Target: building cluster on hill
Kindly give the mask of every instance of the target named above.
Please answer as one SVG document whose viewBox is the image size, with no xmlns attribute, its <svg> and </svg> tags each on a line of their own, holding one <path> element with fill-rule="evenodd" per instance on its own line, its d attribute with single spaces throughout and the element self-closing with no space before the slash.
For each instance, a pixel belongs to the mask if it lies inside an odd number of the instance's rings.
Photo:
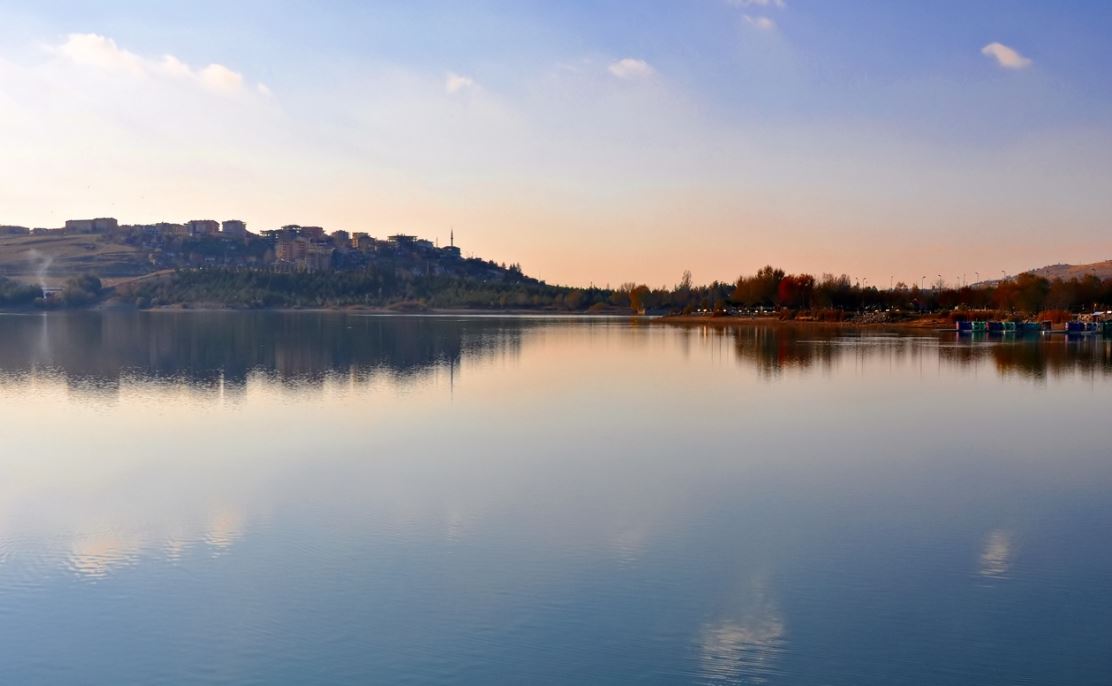
<svg viewBox="0 0 1112 686">
<path fill-rule="evenodd" d="M 508 267 L 478 259 L 463 257 L 452 232 L 449 245 L 441 246 L 413 235 L 399 233 L 380 240 L 365 232 L 328 231 L 319 226 L 288 225 L 256 233 L 248 231 L 246 223 L 240 220 L 191 220 L 183 223 L 121 224 L 114 218 L 68 219 L 63 227 L 54 229 L 0 226 L 0 236 L 76 236 L 101 237 L 138 248 L 144 252 L 153 269 L 192 267 L 250 268 L 284 272 L 309 272 L 364 269 L 377 263 L 388 263 L 392 268 L 418 275 L 462 275 L 499 280 L 522 276 L 518 265 Z"/>
</svg>

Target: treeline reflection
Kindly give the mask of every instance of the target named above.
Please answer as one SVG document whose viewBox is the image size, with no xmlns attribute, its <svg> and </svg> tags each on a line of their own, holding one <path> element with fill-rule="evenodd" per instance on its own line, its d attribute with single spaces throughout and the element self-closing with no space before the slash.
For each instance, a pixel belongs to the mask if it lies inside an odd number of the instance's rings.
<svg viewBox="0 0 1112 686">
<path fill-rule="evenodd" d="M 25 316 L 0 316 L 0 375 L 13 379 L 44 374 L 60 377 L 73 387 L 113 387 L 123 380 L 172 382 L 200 386 L 221 383 L 225 386 L 245 385 L 249 377 L 262 376 L 274 382 L 302 385 L 323 383 L 328 378 L 342 376 L 365 382 L 385 375 L 404 383 L 416 380 L 441 368 L 453 368 L 465 358 L 520 355 L 522 333 L 536 322 L 495 319 L 461 319 L 430 317 L 384 317 L 328 313 L 232 312 L 117 313 L 77 312 L 65 314 Z"/>
<path fill-rule="evenodd" d="M 1112 374 L 1112 340 L 1102 338 L 1070 339 L 1060 336 L 1019 340 L 961 337 L 951 333 L 926 332 L 918 335 L 836 327 L 769 325 L 734 327 L 698 326 L 650 329 L 673 339 L 673 350 L 653 352 L 637 344 L 645 341 L 645 325 L 631 327 L 626 319 L 605 321 L 482 317 L 391 317 L 309 312 L 77 312 L 26 316 L 0 315 L 0 381 L 9 384 L 41 375 L 59 379 L 77 389 L 111 389 L 127 381 L 232 387 L 245 386 L 251 377 L 288 385 L 318 385 L 333 377 L 362 383 L 385 377 L 406 385 L 443 369 L 452 372 L 463 362 L 500 357 L 518 359 L 532 332 L 553 326 L 572 326 L 588 337 L 596 327 L 615 327 L 627 332 L 626 350 L 661 356 L 664 364 L 673 353 L 689 353 L 704 345 L 723 349 L 738 362 L 770 378 L 789 370 L 831 370 L 846 363 L 937 364 L 956 366 L 991 365 L 1001 374 L 1038 378 L 1067 374 Z"/>
<path fill-rule="evenodd" d="M 874 362 L 884 360 L 897 364 L 921 361 L 927 357 L 945 364 L 961 367 L 990 363 L 1000 374 L 1037 378 L 1070 374 L 1112 374 L 1112 339 L 1097 337 L 1074 338 L 1063 336 L 1014 337 L 962 336 L 948 332 L 925 332 L 918 334 L 901 331 L 866 330 L 838 327 L 775 324 L 733 327 L 691 325 L 686 327 L 688 335 L 727 342 L 737 360 L 755 368 L 764 375 L 773 376 L 788 370 L 831 369 L 837 365 L 855 359 Z"/>
<path fill-rule="evenodd" d="M 1051 336 L 1032 340 L 1004 340 L 995 345 L 985 345 L 980 341 L 960 340 L 953 344 L 941 347 L 939 353 L 944 361 L 965 365 L 990 360 L 1000 374 L 1041 378 L 1080 373 L 1105 375 L 1112 374 L 1112 340 L 1099 337 L 1071 338 L 1063 336 Z"/>
</svg>

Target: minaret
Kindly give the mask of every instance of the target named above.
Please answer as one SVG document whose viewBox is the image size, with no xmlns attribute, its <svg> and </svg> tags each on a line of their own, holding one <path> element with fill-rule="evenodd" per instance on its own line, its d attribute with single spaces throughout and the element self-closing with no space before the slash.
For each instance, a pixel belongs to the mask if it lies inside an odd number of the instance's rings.
<svg viewBox="0 0 1112 686">
<path fill-rule="evenodd" d="M 454 247 L 454 228 L 452 228 L 450 232 L 450 238 L 451 246 Z"/>
</svg>

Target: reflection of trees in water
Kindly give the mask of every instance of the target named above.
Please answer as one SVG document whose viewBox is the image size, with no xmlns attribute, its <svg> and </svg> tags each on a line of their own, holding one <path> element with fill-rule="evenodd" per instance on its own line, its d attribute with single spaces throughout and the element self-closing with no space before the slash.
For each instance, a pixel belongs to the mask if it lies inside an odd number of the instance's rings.
<svg viewBox="0 0 1112 686">
<path fill-rule="evenodd" d="M 83 312 L 45 316 L 0 317 L 0 374 L 13 378 L 44 372 L 57 374 L 73 387 L 105 390 L 118 386 L 122 379 L 180 381 L 196 387 L 244 385 L 251 374 L 261 374 L 278 383 L 320 383 L 330 376 L 343 375 L 362 382 L 384 375 L 405 381 L 425 375 L 442 366 L 453 367 L 464 359 L 496 354 L 515 356 L 520 352 L 522 332 L 531 324 L 528 320 L 360 316 L 329 313 L 222 312 L 144 313 Z"/>
<path fill-rule="evenodd" d="M 767 374 L 773 374 L 788 368 L 809 368 L 816 364 L 821 364 L 825 367 L 830 366 L 836 351 L 830 346 L 813 344 L 815 331 L 805 332 L 796 327 L 748 327 L 734 330 L 733 340 L 736 356 L 755 365 L 760 372 Z"/>
<path fill-rule="evenodd" d="M 723 328 L 732 338 L 737 357 L 752 364 L 764 374 L 774 374 L 789 368 L 807 369 L 816 366 L 826 369 L 851 358 L 873 361 L 885 360 L 900 363 L 936 353 L 943 362 L 964 366 L 990 361 L 1001 375 L 1016 374 L 1036 378 L 1074 373 L 1112 374 L 1112 340 L 1096 337 L 1069 339 L 1061 336 L 1009 339 L 978 340 L 947 333 L 912 336 L 853 329 L 794 326 L 755 326 Z"/>
<path fill-rule="evenodd" d="M 49 372 L 65 380 L 71 388 L 98 393 L 116 389 L 124 379 L 186 383 L 196 390 L 244 387 L 249 375 L 261 375 L 274 383 L 319 384 L 329 377 L 341 376 L 358 383 L 386 376 L 406 383 L 445 367 L 452 369 L 462 361 L 519 356 L 527 330 L 556 325 L 550 320 L 519 318 L 391 317 L 336 313 L 294 312 L 75 312 L 46 315 L 0 317 L 0 381 L 19 382 L 22 377 Z M 693 325 L 673 340 L 681 352 L 706 344 L 723 345 L 742 364 L 751 365 L 763 375 L 773 376 L 790 369 L 831 368 L 846 361 L 907 363 L 926 358 L 960 366 L 992 363 L 1001 374 L 1017 374 L 1037 378 L 1074 372 L 1112 374 L 1112 341 L 1103 338 L 1067 339 L 1058 336 L 1016 340 L 976 339 L 946 333 L 911 336 L 839 327 L 760 325 L 722 327 Z M 629 351 L 648 342 L 656 326 L 634 327 L 634 335 L 624 337 L 623 344 Z M 563 325 L 583 327 L 594 323 L 579 319 Z"/>
<path fill-rule="evenodd" d="M 688 337 L 697 336 L 711 340 L 724 340 L 729 342 L 738 361 L 754 366 L 761 374 L 774 375 L 790 368 L 808 369 L 817 363 L 828 367 L 839 354 L 835 348 L 822 344 L 832 342 L 836 337 L 831 331 L 793 326 L 759 324 L 751 326 L 687 326 Z M 688 345 L 690 341 L 684 341 L 684 346 Z"/>
<path fill-rule="evenodd" d="M 959 337 L 952 333 L 926 332 L 917 335 L 842 327 L 775 324 L 756 324 L 751 326 L 719 326 L 689 325 L 679 341 L 681 346 L 687 347 L 700 338 L 709 341 L 728 341 L 737 359 L 745 364 L 751 365 L 764 375 L 772 376 L 793 368 L 804 370 L 816 367 L 826 369 L 850 360 L 903 364 L 937 355 L 942 362 L 962 367 L 991 362 L 1002 375 L 1015 374 L 1037 378 L 1068 373 L 1091 373 L 1112 374 L 1112 340 L 1096 337 L 1077 339 L 1059 336 L 1012 339 Z"/>
<path fill-rule="evenodd" d="M 1069 338 L 1062 336 L 1052 336 L 1013 340 L 996 340 L 988 342 L 964 337 L 956 340 L 951 339 L 939 349 L 940 358 L 944 361 L 962 366 L 967 366 L 989 360 L 1001 375 L 1017 375 L 1035 378 L 1042 378 L 1073 373 L 1096 374 L 1112 374 L 1112 340 L 1099 337 Z"/>
</svg>

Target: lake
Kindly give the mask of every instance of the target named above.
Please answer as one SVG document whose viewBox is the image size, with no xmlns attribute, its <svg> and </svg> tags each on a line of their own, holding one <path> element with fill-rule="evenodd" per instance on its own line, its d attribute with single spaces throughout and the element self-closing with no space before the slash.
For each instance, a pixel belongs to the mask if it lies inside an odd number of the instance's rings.
<svg viewBox="0 0 1112 686">
<path fill-rule="evenodd" d="M 971 339 L 945 333 L 755 326 L 725 329 L 600 319 L 378 316 L 332 313 L 79 312 L 0 316 L 0 669 L 3 683 L 795 684 L 1108 684 L 1112 668 L 1112 340 L 1097 338 Z"/>
</svg>

